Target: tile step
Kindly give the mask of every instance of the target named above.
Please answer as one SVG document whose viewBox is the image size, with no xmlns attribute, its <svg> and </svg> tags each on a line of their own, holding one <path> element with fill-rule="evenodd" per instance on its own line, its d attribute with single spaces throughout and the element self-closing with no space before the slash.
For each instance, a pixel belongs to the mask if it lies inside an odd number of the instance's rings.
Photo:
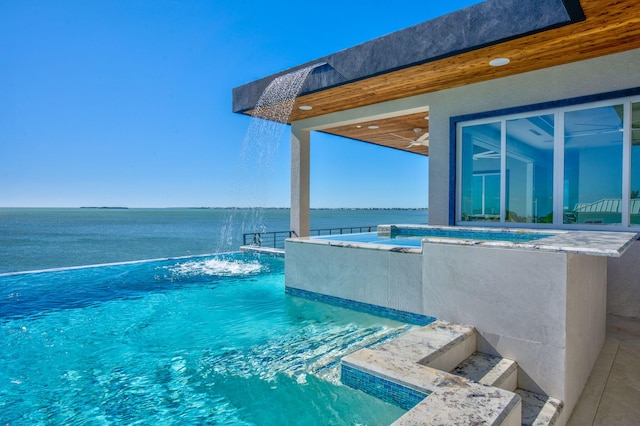
<svg viewBox="0 0 640 426">
<path fill-rule="evenodd" d="M 519 395 L 522 401 L 522 426 L 554 426 L 562 411 L 563 407 L 563 402 L 557 399 L 521 389 L 516 389 L 515 393 Z"/>
<path fill-rule="evenodd" d="M 343 370 L 352 372 L 356 371 L 362 376 L 359 381 L 360 386 L 375 382 L 375 386 L 402 392 L 401 387 L 422 394 L 426 397 L 410 408 L 408 412 L 395 422 L 393 426 L 400 426 L 416 424 L 458 424 L 519 425 L 521 416 L 521 398 L 515 393 L 481 384 L 437 369 L 421 365 L 411 360 L 381 351 L 369 349 L 362 349 L 342 359 Z M 343 383 L 352 386 L 353 382 L 349 382 L 343 374 Z M 360 389 L 368 393 L 372 389 Z"/>
<path fill-rule="evenodd" d="M 451 373 L 488 386 L 492 386 L 514 392 L 517 387 L 517 362 L 512 360 L 507 359 L 478 352 L 475 352 L 455 368 L 451 372 Z"/>
<path fill-rule="evenodd" d="M 442 320 L 437 320 L 426 326 L 415 329 L 397 339 L 385 343 L 375 348 L 376 350 L 390 354 L 394 356 L 410 360 L 416 363 L 445 371 L 450 371 L 476 351 L 476 332 L 474 327 L 450 323 Z"/>
</svg>

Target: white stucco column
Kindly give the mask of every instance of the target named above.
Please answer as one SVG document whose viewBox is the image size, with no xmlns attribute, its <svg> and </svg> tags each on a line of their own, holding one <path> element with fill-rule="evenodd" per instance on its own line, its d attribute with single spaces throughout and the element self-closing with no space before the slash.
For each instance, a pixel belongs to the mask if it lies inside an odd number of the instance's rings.
<svg viewBox="0 0 640 426">
<path fill-rule="evenodd" d="M 291 200 L 290 223 L 290 229 L 296 233 L 298 237 L 304 237 L 309 236 L 310 232 L 310 131 L 297 128 L 294 123 L 291 127 Z"/>
</svg>

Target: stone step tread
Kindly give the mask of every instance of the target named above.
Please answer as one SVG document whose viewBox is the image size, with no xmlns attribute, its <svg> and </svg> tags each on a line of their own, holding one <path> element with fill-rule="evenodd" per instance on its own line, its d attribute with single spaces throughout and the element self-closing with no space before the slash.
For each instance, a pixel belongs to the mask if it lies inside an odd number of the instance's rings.
<svg viewBox="0 0 640 426">
<path fill-rule="evenodd" d="M 474 327 L 455 324 L 440 320 L 438 320 L 426 326 L 413 330 L 399 338 L 379 346 L 375 349 L 425 365 L 437 358 L 462 341 L 475 336 L 475 329 Z"/>
<path fill-rule="evenodd" d="M 555 424 L 563 409 L 563 402 L 557 399 L 548 396 L 535 393 L 521 389 L 516 389 L 516 392 L 522 400 L 522 426 L 551 426 Z"/>
<path fill-rule="evenodd" d="M 427 394 L 431 393 L 440 386 L 455 383 L 471 383 L 468 380 L 439 370 L 421 365 L 405 358 L 395 356 L 386 352 L 364 348 L 342 358 L 342 364 L 357 369 L 361 371 Z"/>
<path fill-rule="evenodd" d="M 469 386 L 445 387 L 436 390 L 392 424 L 392 426 L 427 425 L 516 425 L 520 423 L 521 409 L 521 399 L 517 394 L 500 389 L 473 383 Z"/>
<path fill-rule="evenodd" d="M 428 397 L 414 407 L 394 423 L 394 426 L 418 424 L 477 424 L 500 425 L 507 417 L 520 416 L 520 397 L 514 393 L 497 388 L 483 385 L 449 373 L 415 363 L 405 358 L 399 358 L 389 353 L 365 348 L 348 355 L 342 359 L 342 364 L 393 383 L 428 394 Z"/>
<path fill-rule="evenodd" d="M 476 352 L 451 371 L 451 373 L 485 385 L 499 387 L 511 391 L 515 391 L 517 384 L 517 362 L 513 360 L 508 359 L 479 352 Z"/>
</svg>

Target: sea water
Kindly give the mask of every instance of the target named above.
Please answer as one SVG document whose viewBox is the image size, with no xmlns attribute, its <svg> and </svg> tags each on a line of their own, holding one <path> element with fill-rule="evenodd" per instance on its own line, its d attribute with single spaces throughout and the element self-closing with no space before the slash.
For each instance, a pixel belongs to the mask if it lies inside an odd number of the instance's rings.
<svg viewBox="0 0 640 426">
<path fill-rule="evenodd" d="M 73 424 L 84 425 L 121 424 L 322 425 L 368 425 L 391 424 L 404 411 L 365 394 L 339 384 L 338 360 L 348 352 L 405 331 L 408 325 L 286 295 L 283 286 L 283 259 L 245 254 L 230 254 L 31 273 L 5 274 L 0 281 L 0 424 Z"/>
<path fill-rule="evenodd" d="M 50 209 L 0 208 L 0 273 L 84 265 L 235 251 L 242 245 L 242 234 L 259 231 L 286 231 L 290 230 L 288 209 L 87 209 L 80 208 Z M 375 226 L 379 224 L 422 224 L 427 222 L 427 210 L 311 210 L 311 229 L 359 226 Z"/>
</svg>

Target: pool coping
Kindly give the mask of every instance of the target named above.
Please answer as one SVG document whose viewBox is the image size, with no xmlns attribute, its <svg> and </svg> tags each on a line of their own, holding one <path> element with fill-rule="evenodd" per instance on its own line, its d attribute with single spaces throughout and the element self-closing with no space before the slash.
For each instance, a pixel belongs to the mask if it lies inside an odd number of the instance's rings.
<svg viewBox="0 0 640 426">
<path fill-rule="evenodd" d="M 322 237 L 304 237 L 288 238 L 287 242 L 318 244 L 339 247 L 387 251 L 414 254 L 422 254 L 424 244 L 441 244 L 538 251 L 612 257 L 620 257 L 633 243 L 640 236 L 637 232 L 609 231 L 563 230 L 547 229 L 505 228 L 413 225 L 378 225 L 378 235 L 390 235 L 392 227 L 418 230 L 431 229 L 441 231 L 491 233 L 518 234 L 537 234 L 547 236 L 527 242 L 514 242 L 498 240 L 491 241 L 469 238 L 423 237 L 421 247 L 411 247 L 399 245 L 347 241 L 349 234 L 345 234 L 345 241 L 322 239 Z"/>
</svg>

